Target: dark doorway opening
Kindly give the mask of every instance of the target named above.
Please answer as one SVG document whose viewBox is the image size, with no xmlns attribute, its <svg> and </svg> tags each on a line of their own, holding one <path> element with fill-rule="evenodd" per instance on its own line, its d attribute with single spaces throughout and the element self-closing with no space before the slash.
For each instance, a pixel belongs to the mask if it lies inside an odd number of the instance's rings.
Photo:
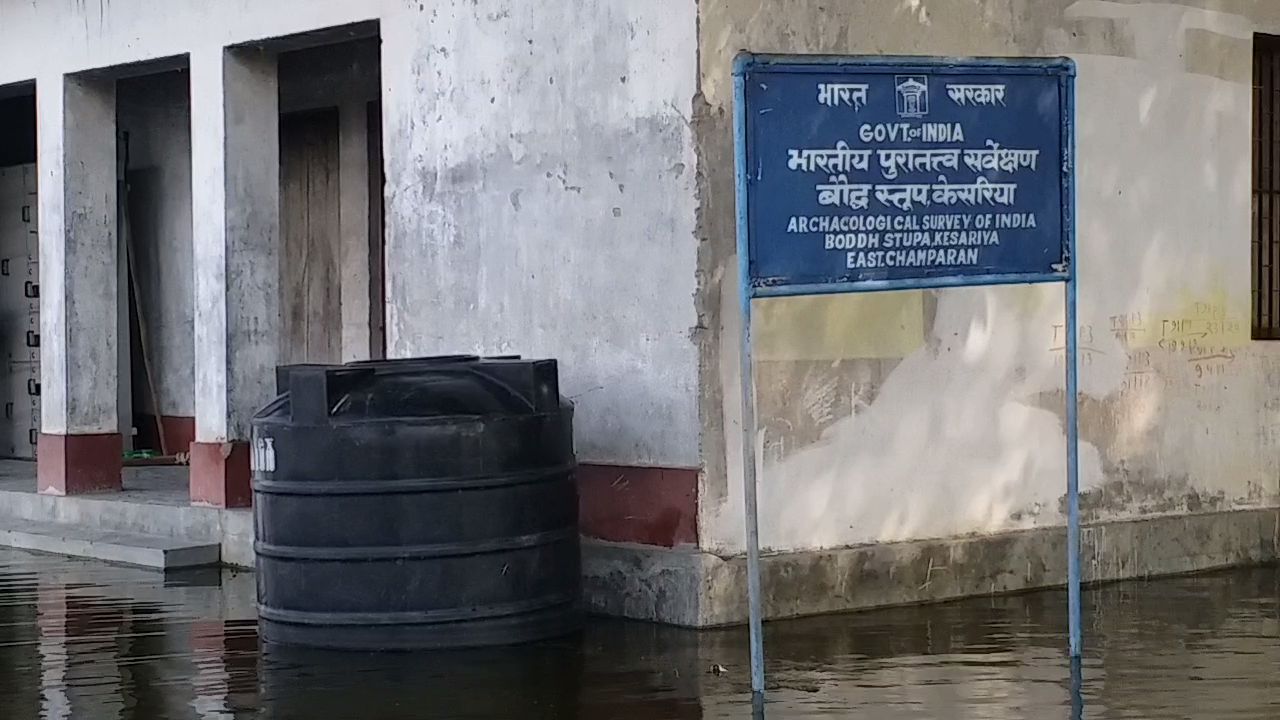
<svg viewBox="0 0 1280 720">
<path fill-rule="evenodd" d="M 36 124 L 35 84 L 25 84 L 0 88 L 0 352 L 4 362 L 0 369 L 0 457 L 34 460 L 40 425 L 40 326 Z"/>
<path fill-rule="evenodd" d="M 123 310 L 121 340 L 129 355 L 122 357 L 122 391 L 121 408 L 122 428 L 131 428 L 125 439 L 125 450 L 138 455 L 174 456 L 187 453 L 195 437 L 194 408 L 194 268 L 191 181 L 190 78 L 185 65 L 174 69 L 122 77 L 116 83 L 118 174 L 118 212 Z"/>
</svg>

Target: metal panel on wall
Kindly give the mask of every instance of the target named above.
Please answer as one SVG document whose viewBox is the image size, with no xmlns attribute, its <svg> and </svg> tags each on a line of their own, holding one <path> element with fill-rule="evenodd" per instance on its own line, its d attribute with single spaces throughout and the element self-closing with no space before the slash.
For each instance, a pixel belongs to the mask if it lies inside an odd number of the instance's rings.
<svg viewBox="0 0 1280 720">
<path fill-rule="evenodd" d="M 4 376 L 0 386 L 0 457 L 31 459 L 35 458 L 40 414 L 40 344 L 38 234 L 36 206 L 36 173 L 34 164 L 0 169 L 0 344 L 4 359 Z"/>
</svg>

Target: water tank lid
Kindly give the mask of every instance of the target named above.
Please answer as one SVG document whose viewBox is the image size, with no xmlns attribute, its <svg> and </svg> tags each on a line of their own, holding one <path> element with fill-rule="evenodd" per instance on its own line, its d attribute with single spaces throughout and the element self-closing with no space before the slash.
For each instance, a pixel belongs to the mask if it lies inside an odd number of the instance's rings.
<svg viewBox="0 0 1280 720">
<path fill-rule="evenodd" d="M 282 393 L 258 414 L 260 418 L 287 416 L 298 422 L 343 419 L 477 417 L 526 414 L 559 409 L 560 403 L 556 362 L 509 359 L 479 361 L 472 358 L 460 358 L 458 362 L 406 362 L 336 366 L 307 365 L 283 368 Z"/>
<path fill-rule="evenodd" d="M 529 413 L 533 410 L 531 402 L 513 389 L 486 376 L 460 368 L 453 367 L 398 373 L 373 374 L 356 383 L 332 405 L 331 415 L 338 417 L 416 417 L 485 416 Z"/>
</svg>

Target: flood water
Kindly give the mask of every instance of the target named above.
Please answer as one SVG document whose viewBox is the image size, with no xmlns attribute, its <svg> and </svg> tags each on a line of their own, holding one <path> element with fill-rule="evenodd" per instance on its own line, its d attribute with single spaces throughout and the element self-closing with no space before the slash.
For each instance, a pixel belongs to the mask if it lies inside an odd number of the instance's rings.
<svg viewBox="0 0 1280 720">
<path fill-rule="evenodd" d="M 361 654 L 293 651 L 260 644 L 253 614 L 253 575 L 219 570 L 171 576 L 91 562 L 0 550 L 0 719 L 188 719 L 296 718 L 300 720 L 392 720 L 400 718 L 491 718 L 674 719 L 751 717 L 745 631 L 733 630 L 697 633 L 634 623 L 594 620 L 580 638 L 513 649 L 427 654 Z M 960 718 L 980 720 L 1067 718 L 1280 718 L 1280 585 L 1276 568 L 1263 568 L 1186 578 L 1114 585 L 1086 593 L 1086 656 L 1080 686 L 1074 690 L 1064 652 L 1065 596 L 1058 591 L 769 624 L 766 636 L 770 691 L 762 714 L 769 718 Z"/>
</svg>

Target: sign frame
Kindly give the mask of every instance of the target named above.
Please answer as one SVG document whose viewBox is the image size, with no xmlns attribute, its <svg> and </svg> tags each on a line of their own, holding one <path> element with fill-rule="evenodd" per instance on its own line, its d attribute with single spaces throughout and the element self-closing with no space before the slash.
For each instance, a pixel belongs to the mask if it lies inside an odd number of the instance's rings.
<svg viewBox="0 0 1280 720">
<path fill-rule="evenodd" d="M 763 618 L 757 495 L 757 453 L 760 439 L 756 425 L 751 333 L 752 301 L 758 298 L 1020 284 L 1063 283 L 1064 297 L 1067 486 L 1068 644 L 1069 657 L 1078 664 L 1082 646 L 1078 464 L 1078 352 L 1075 166 L 1075 64 L 1070 58 L 979 58 L 902 56 L 773 55 L 744 52 L 736 57 L 733 64 L 736 226 L 741 318 L 740 358 L 743 470 L 752 692 L 757 705 L 763 702 L 764 683 Z M 833 75 L 843 70 L 862 73 L 913 75 L 1025 75 L 1056 76 L 1060 85 L 1059 110 L 1061 156 L 1061 262 L 1053 264 L 1049 272 L 1033 273 L 935 275 L 931 277 L 790 284 L 757 280 L 754 271 L 750 200 L 751 166 L 747 81 L 756 72 Z"/>
</svg>

